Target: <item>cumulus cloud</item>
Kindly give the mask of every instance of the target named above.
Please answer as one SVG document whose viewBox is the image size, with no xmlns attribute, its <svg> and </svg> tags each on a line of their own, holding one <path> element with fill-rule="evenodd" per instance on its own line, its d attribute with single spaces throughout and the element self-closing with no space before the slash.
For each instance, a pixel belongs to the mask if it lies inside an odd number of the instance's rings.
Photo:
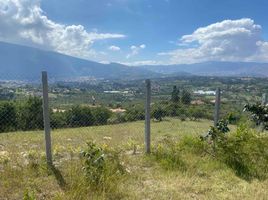
<svg viewBox="0 0 268 200">
<path fill-rule="evenodd" d="M 126 56 L 127 59 L 138 54 L 139 54 L 140 50 L 147 48 L 146 47 L 146 45 L 144 44 L 142 44 L 138 46 L 133 45 L 130 47 L 131 51 L 131 53 Z"/>
<path fill-rule="evenodd" d="M 126 35 L 120 34 L 90 32 L 86 31 L 84 26 L 80 25 L 66 25 L 55 22 L 49 19 L 42 10 L 40 6 L 40 0 L 0 0 L 0 40 L 3 41 L 37 47 L 48 50 L 52 50 L 69 55 L 85 58 L 91 58 L 97 53 L 92 49 L 92 45 L 96 40 L 101 40 L 117 38 L 124 38 Z"/>
<path fill-rule="evenodd" d="M 221 22 L 215 23 L 208 26 L 199 28 L 189 35 L 185 35 L 180 38 L 180 45 L 184 48 L 180 48 L 173 51 L 159 53 L 159 55 L 164 55 L 170 57 L 170 63 L 192 63 L 208 61 L 260 61 L 258 62 L 268 61 L 268 42 L 263 40 L 261 32 L 263 28 L 259 25 L 254 23 L 253 19 L 245 18 L 237 20 L 225 20 Z"/>
<path fill-rule="evenodd" d="M 120 47 L 112 45 L 112 47 L 111 45 L 108 49 L 112 51 L 120 51 L 121 50 Z"/>
</svg>

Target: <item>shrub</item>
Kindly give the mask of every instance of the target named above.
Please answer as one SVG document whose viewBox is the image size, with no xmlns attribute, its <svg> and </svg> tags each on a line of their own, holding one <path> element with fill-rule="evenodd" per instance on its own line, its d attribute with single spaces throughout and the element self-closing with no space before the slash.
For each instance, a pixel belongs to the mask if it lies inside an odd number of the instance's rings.
<svg viewBox="0 0 268 200">
<path fill-rule="evenodd" d="M 251 105 L 247 104 L 246 106 L 245 104 L 244 111 L 252 112 L 251 113 L 251 118 L 255 123 L 258 127 L 259 125 L 263 126 L 263 129 L 268 130 L 268 106 L 266 105 L 257 104 Z"/>
<path fill-rule="evenodd" d="M 70 127 L 78 127 L 89 126 L 93 125 L 95 121 L 90 108 L 88 107 L 78 106 L 74 106 L 70 109 L 72 110 L 67 111 L 67 122 Z"/>
<path fill-rule="evenodd" d="M 255 131 L 244 126 L 239 127 L 236 133 L 232 134 L 224 140 L 217 141 L 216 157 L 225 163 L 234 170 L 237 175 L 247 180 L 249 180 L 253 178 L 264 179 L 268 177 L 268 137 L 260 134 Z"/>
<path fill-rule="evenodd" d="M 105 189 L 105 191 L 115 189 L 119 180 L 125 172 L 125 168 L 121 165 L 118 152 L 97 146 L 93 141 L 87 143 L 87 149 L 81 153 L 82 157 L 84 160 L 84 165 L 83 169 L 85 173 L 86 179 L 90 186 L 97 190 L 101 191 Z"/>
<path fill-rule="evenodd" d="M 156 107 L 158 108 L 153 109 L 152 113 L 152 117 L 157 120 L 160 121 L 162 121 L 163 117 L 167 116 L 166 115 L 166 114 L 165 110 L 161 107 Z"/>
<path fill-rule="evenodd" d="M 153 148 L 152 155 L 164 168 L 169 169 L 176 169 L 185 170 L 186 168 L 185 164 L 181 156 L 181 151 L 182 151 L 178 143 L 175 139 L 169 136 L 164 136 Z"/>
<path fill-rule="evenodd" d="M 30 97 L 26 102 L 21 104 L 19 107 L 18 117 L 19 129 L 26 130 L 31 130 L 42 129 L 43 127 L 43 118 L 42 99 L 39 97 Z"/>
<path fill-rule="evenodd" d="M 62 112 L 54 112 L 56 113 L 51 113 L 51 128 L 62 128 L 67 126 L 67 120 L 66 113 Z"/>
<path fill-rule="evenodd" d="M 143 107 L 138 106 L 134 106 L 134 107 L 129 108 L 126 110 L 125 117 L 126 121 L 131 121 L 144 120 L 145 118 L 145 111 Z"/>
<path fill-rule="evenodd" d="M 108 109 L 104 107 L 96 107 L 98 108 L 93 108 L 92 111 L 93 116 L 94 116 L 96 126 L 97 125 L 102 125 L 107 124 L 108 120 L 112 115 L 112 112 Z"/>
<path fill-rule="evenodd" d="M 5 102 L 4 103 L 0 103 L 0 132 L 9 131 L 11 131 L 16 130 L 17 126 L 17 119 L 16 108 L 14 104 L 13 103 Z"/>
</svg>

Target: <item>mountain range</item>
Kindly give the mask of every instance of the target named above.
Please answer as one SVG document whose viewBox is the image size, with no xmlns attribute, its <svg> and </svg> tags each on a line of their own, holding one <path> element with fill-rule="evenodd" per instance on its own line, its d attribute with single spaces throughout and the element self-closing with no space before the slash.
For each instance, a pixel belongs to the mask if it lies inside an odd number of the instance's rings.
<svg viewBox="0 0 268 200">
<path fill-rule="evenodd" d="M 187 76 L 191 75 L 208 76 L 243 76 L 268 77 L 268 63 L 240 62 L 208 62 L 192 64 L 164 65 L 128 66 L 117 63 L 104 64 L 83 59 L 73 57 L 50 51 L 46 51 L 30 47 L 2 42 L 0 42 L 0 80 L 36 80 L 40 78 L 41 71 L 46 70 L 51 78 L 58 79 L 78 79 L 81 77 L 90 77 L 98 79 L 137 79 L 172 76 Z"/>
</svg>

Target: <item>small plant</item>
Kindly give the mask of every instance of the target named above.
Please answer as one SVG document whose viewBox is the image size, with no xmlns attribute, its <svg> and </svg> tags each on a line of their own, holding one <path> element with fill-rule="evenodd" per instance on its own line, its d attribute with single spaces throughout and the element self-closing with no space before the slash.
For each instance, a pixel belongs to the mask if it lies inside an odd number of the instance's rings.
<svg viewBox="0 0 268 200">
<path fill-rule="evenodd" d="M 170 136 L 166 135 L 155 145 L 153 150 L 152 153 L 153 157 L 158 161 L 159 161 L 162 166 L 167 169 L 175 169 L 186 170 L 186 167 L 184 162 L 181 156 L 181 152 L 182 150 L 180 147 L 179 143 Z"/>
<path fill-rule="evenodd" d="M 36 200 L 36 198 L 34 192 L 29 192 L 29 190 L 27 190 L 24 192 L 23 199 L 24 200 Z"/>
<path fill-rule="evenodd" d="M 246 111 L 251 113 L 251 117 L 252 121 L 254 121 L 257 126 L 262 126 L 263 131 L 264 130 L 268 130 L 268 105 L 254 104 L 252 105 L 248 104 L 244 106 L 244 112 Z"/>
<path fill-rule="evenodd" d="M 216 127 L 212 126 L 210 128 L 205 136 L 203 136 L 199 137 L 203 140 L 205 140 L 209 139 L 213 141 L 214 143 L 215 141 L 215 140 L 219 139 L 223 139 L 224 134 L 225 134 L 231 130 L 228 127 L 228 122 L 229 124 L 228 120 L 219 120 L 217 124 L 216 123 Z"/>
<path fill-rule="evenodd" d="M 83 169 L 85 173 L 86 177 L 86 179 L 90 185 L 91 186 L 95 189 L 98 190 L 108 190 L 112 188 L 112 187 L 116 187 L 116 184 L 120 178 L 125 172 L 124 167 L 121 165 L 119 157 L 119 153 L 96 145 L 96 143 L 91 141 L 87 143 L 87 148 L 86 150 L 81 152 L 81 154 L 84 159 L 84 165 Z"/>
</svg>

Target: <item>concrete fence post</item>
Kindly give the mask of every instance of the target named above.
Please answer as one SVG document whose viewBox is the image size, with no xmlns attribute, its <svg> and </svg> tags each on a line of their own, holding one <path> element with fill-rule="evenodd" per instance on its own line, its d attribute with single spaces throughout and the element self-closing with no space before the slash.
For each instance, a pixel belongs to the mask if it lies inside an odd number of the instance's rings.
<svg viewBox="0 0 268 200">
<path fill-rule="evenodd" d="M 266 93 L 263 93 L 262 98 L 262 105 L 266 105 L 267 103 L 267 97 Z"/>
<path fill-rule="evenodd" d="M 151 96 L 151 83 L 150 79 L 148 79 L 144 82 L 146 83 L 146 93 L 145 110 L 145 149 L 146 153 L 150 153 L 150 122 L 150 112 Z"/>
<path fill-rule="evenodd" d="M 50 126 L 49 109 L 48 91 L 48 82 L 47 73 L 48 72 L 44 71 L 42 73 L 42 78 L 43 96 L 43 114 L 44 126 L 45 138 L 46 156 L 48 165 L 52 165 L 53 164 L 52 161 L 51 144 Z"/>
<path fill-rule="evenodd" d="M 216 127 L 219 120 L 220 114 L 220 97 L 221 93 L 220 95 L 221 91 L 220 88 L 217 88 L 216 91 L 215 106 L 214 121 L 214 127 Z"/>
</svg>

